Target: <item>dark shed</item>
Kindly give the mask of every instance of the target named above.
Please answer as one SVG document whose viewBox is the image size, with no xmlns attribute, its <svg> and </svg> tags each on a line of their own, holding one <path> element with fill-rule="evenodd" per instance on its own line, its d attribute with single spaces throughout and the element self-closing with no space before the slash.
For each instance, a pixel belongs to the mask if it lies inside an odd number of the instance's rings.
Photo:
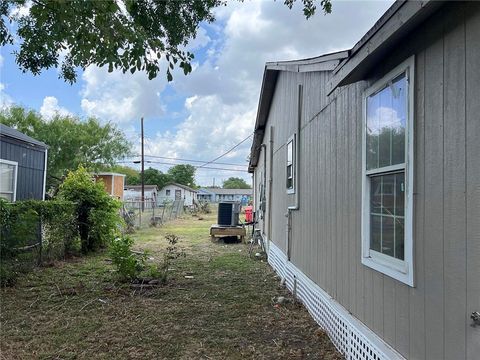
<svg viewBox="0 0 480 360">
<path fill-rule="evenodd" d="M 3 124 L 0 124 L 0 197 L 4 198 L 10 201 L 30 199 L 45 199 L 45 194 L 46 170 L 48 146 L 44 143 L 39 141 Z"/>
</svg>

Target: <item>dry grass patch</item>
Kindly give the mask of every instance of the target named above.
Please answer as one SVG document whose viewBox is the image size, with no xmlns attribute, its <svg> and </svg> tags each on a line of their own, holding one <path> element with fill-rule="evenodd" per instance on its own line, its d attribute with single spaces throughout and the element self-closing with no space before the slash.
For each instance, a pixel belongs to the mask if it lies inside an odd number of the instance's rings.
<svg viewBox="0 0 480 360">
<path fill-rule="evenodd" d="M 1 289 L 1 359 L 150 359 L 241 359 L 245 358 L 266 359 L 340 359 L 341 357 L 325 334 L 320 330 L 304 308 L 293 302 L 277 307 L 273 306 L 272 298 L 280 295 L 291 297 L 279 284 L 275 275 L 267 263 L 249 259 L 246 245 L 214 243 L 210 241 L 208 231 L 210 225 L 215 222 L 215 213 L 200 219 L 189 216 L 172 222 L 161 228 L 151 228 L 135 234 L 137 250 L 148 250 L 154 262 L 159 261 L 166 246 L 164 234 L 173 233 L 180 237 L 180 244 L 188 255 L 172 266 L 170 281 L 167 285 L 146 290 L 131 289 L 129 285 L 119 283 L 105 253 L 58 264 L 52 267 L 39 269 L 20 280 L 16 288 Z"/>
</svg>

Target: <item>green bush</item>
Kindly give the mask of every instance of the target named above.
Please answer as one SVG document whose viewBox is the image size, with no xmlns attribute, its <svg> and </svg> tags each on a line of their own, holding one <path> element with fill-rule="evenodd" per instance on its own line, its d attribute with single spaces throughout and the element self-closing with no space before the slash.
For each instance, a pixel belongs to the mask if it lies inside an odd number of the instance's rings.
<svg viewBox="0 0 480 360">
<path fill-rule="evenodd" d="M 145 255 L 138 255 L 132 252 L 131 248 L 134 240 L 127 236 L 121 236 L 123 237 L 118 237 L 113 240 L 110 245 L 110 254 L 113 264 L 117 269 L 119 275 L 122 280 L 131 280 L 137 277 L 138 274 L 144 269 L 145 263 Z"/>
<path fill-rule="evenodd" d="M 49 201 L 33 200 L 18 201 L 14 203 L 10 203 L 0 199 L 0 249 L 3 256 L 8 256 L 16 252 L 20 248 L 40 244 L 40 232 L 42 232 L 43 244 L 43 249 L 48 254 L 54 248 L 58 248 L 62 254 L 73 249 L 77 234 L 74 212 L 75 207 L 72 202 L 53 200 Z"/>
<path fill-rule="evenodd" d="M 76 241 L 78 237 L 74 214 L 75 205 L 70 202 L 54 200 L 50 201 L 29 200 L 10 203 L 0 198 L 0 281 L 2 286 L 13 285 L 15 279 L 18 274 L 29 270 L 45 259 L 57 259 L 74 250 Z"/>
<path fill-rule="evenodd" d="M 0 287 L 7 287 L 14 286 L 16 283 L 18 275 L 18 273 L 11 264 L 5 262 L 1 262 L 0 265 Z"/>
<path fill-rule="evenodd" d="M 76 220 L 81 242 L 81 249 L 83 253 L 94 251 L 100 248 L 104 247 L 118 235 L 119 227 L 122 221 L 119 211 L 121 207 L 121 203 L 117 200 L 109 196 L 101 182 L 94 182 L 91 175 L 84 167 L 80 166 L 76 171 L 69 172 L 64 182 L 60 185 L 59 194 L 59 198 L 76 203 Z"/>
</svg>

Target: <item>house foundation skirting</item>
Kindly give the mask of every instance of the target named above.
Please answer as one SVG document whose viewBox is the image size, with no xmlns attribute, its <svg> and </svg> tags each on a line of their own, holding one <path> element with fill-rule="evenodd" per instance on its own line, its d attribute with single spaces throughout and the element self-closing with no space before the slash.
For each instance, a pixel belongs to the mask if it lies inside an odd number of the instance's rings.
<svg viewBox="0 0 480 360">
<path fill-rule="evenodd" d="M 288 260 L 286 256 L 273 242 L 269 241 L 268 261 L 274 269 L 285 281 L 287 288 L 293 293 L 296 298 L 302 302 L 317 323 L 327 332 L 337 349 L 349 360 L 378 360 L 382 359 L 403 360 L 405 359 L 367 327 L 357 319 L 348 313 L 348 311 L 311 280 L 307 276 Z"/>
</svg>

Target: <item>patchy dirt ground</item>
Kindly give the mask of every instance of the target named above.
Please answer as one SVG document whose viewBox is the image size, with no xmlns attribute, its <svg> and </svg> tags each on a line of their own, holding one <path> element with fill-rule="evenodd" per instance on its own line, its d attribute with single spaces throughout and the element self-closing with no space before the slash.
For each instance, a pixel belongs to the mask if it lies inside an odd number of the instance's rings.
<svg viewBox="0 0 480 360">
<path fill-rule="evenodd" d="M 172 266 L 171 279 L 167 285 L 146 290 L 133 289 L 115 281 L 116 277 L 106 253 L 59 263 L 52 267 L 39 269 L 20 280 L 15 288 L 0 289 L 1 303 L 0 359 L 242 359 L 246 358 L 265 359 L 342 359 L 328 338 L 320 329 L 302 306 L 291 302 L 275 307 L 271 299 L 280 296 L 291 297 L 279 284 L 278 280 L 267 263 L 248 258 L 246 245 L 216 243 L 211 241 L 208 234 L 209 226 L 215 222 L 215 213 L 201 219 L 187 215 L 160 228 L 151 228 L 135 234 L 137 250 L 148 250 L 154 262 L 161 258 L 166 245 L 164 234 L 173 233 L 180 237 L 180 246 L 185 249 L 187 256 Z"/>
</svg>

